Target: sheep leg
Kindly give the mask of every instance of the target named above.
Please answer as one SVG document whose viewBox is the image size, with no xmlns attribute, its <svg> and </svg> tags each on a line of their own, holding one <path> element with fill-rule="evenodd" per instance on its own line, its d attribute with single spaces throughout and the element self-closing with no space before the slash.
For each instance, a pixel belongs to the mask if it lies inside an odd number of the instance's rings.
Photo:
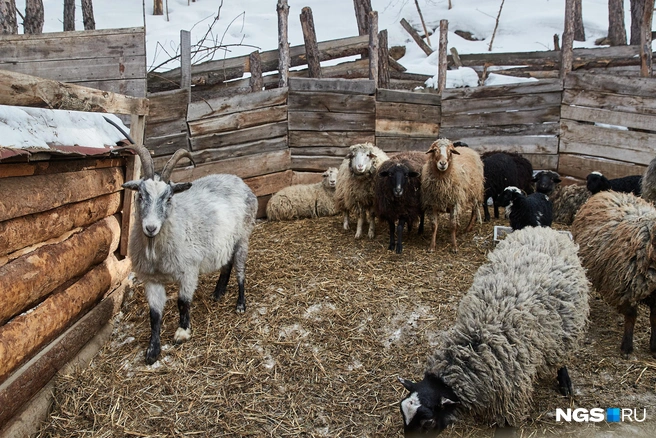
<svg viewBox="0 0 656 438">
<path fill-rule="evenodd" d="M 238 297 L 236 305 L 236 313 L 244 313 L 246 309 L 245 296 L 245 270 L 248 252 L 248 239 L 239 242 L 236 247 L 233 259 L 236 271 L 238 284 Z"/>
<path fill-rule="evenodd" d="M 198 272 L 185 276 L 181 282 L 178 297 L 178 307 L 180 315 L 180 324 L 174 335 L 174 343 L 183 343 L 190 339 L 191 335 L 190 318 L 190 304 L 193 298 L 193 295 L 197 286 L 198 276 Z"/>
<path fill-rule="evenodd" d="M 346 210 L 343 214 L 343 229 L 345 230 L 349 230 L 349 215 L 347 211 Z"/>
<path fill-rule="evenodd" d="M 221 268 L 221 272 L 214 291 L 213 294 L 213 299 L 216 301 L 220 300 L 225 294 L 227 289 L 227 285 L 229 281 L 232 270 L 233 264 L 232 259 L 228 264 Z"/>
<path fill-rule="evenodd" d="M 371 211 L 367 211 L 367 219 L 369 223 L 368 237 L 372 240 L 375 236 L 375 214 L 374 212 L 370 210 Z"/>
<path fill-rule="evenodd" d="M 438 213 L 434 209 L 433 214 L 433 230 L 431 242 L 430 247 L 430 252 L 435 251 L 436 247 L 436 238 L 438 230 Z"/>
<path fill-rule="evenodd" d="M 145 290 L 150 310 L 151 335 L 148 347 L 146 351 L 145 360 L 146 364 L 151 365 L 156 362 L 161 352 L 161 345 L 160 336 L 162 317 L 164 307 L 166 300 L 166 294 L 164 286 L 159 284 L 149 282 L 145 284 Z"/>
<path fill-rule="evenodd" d="M 652 357 L 656 358 L 656 294 L 652 293 L 651 297 L 650 310 L 650 325 L 651 329 L 650 342 L 650 350 Z"/>
<path fill-rule="evenodd" d="M 425 218 L 425 214 L 422 210 L 420 217 L 420 221 L 418 229 L 418 234 L 422 235 L 424 231 L 424 224 Z"/>
<path fill-rule="evenodd" d="M 637 318 L 637 306 L 632 306 L 627 305 L 619 311 L 625 315 L 624 328 L 624 334 L 622 340 L 621 347 L 621 351 L 625 359 L 633 352 L 633 338 L 635 322 Z"/>
<path fill-rule="evenodd" d="M 355 238 L 357 239 L 361 238 L 362 234 L 362 230 L 364 223 L 364 217 L 366 213 L 364 212 L 358 214 L 356 231 Z"/>
<path fill-rule="evenodd" d="M 396 244 L 395 239 L 395 225 L 393 220 L 388 219 L 389 233 L 389 241 L 388 250 L 392 250 L 394 249 Z"/>
<path fill-rule="evenodd" d="M 483 203 L 484 215 L 484 220 L 485 222 L 489 222 L 491 218 L 490 217 L 489 208 L 487 202 L 487 198 L 486 198 Z M 498 218 L 498 209 L 495 203 L 494 207 L 495 207 L 494 213 L 495 211 L 495 218 Z"/>
<path fill-rule="evenodd" d="M 401 218 L 400 217 L 397 227 L 397 233 L 396 252 L 397 254 L 401 254 L 403 249 L 402 240 L 403 230 L 405 223 L 405 219 Z"/>
<path fill-rule="evenodd" d="M 573 389 L 571 380 L 569 376 L 567 368 L 564 366 L 559 369 L 557 373 L 557 377 L 559 388 L 560 393 L 564 396 L 573 396 Z"/>
<path fill-rule="evenodd" d="M 493 202 L 494 214 L 495 219 L 499 219 L 499 204 L 493 198 Z"/>
<path fill-rule="evenodd" d="M 456 238 L 457 228 L 458 224 L 457 215 L 457 205 L 450 209 L 450 224 L 451 240 L 453 247 L 453 252 L 457 252 L 458 250 Z"/>
<path fill-rule="evenodd" d="M 480 221 L 480 212 L 475 202 L 474 204 L 469 223 L 465 231 L 467 233 L 472 231 L 475 219 L 478 212 L 479 219 Z"/>
</svg>

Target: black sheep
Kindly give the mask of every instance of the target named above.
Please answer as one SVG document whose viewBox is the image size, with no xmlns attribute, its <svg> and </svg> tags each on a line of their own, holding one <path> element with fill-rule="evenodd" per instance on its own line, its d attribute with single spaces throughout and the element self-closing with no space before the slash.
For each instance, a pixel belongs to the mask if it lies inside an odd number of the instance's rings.
<svg viewBox="0 0 656 438">
<path fill-rule="evenodd" d="M 513 230 L 518 230 L 528 226 L 551 226 L 553 219 L 553 208 L 551 202 L 545 194 L 539 192 L 528 195 L 524 194 L 518 187 L 507 187 L 504 191 L 500 198 L 500 202 L 506 207 L 506 213 L 510 221 L 510 225 Z"/>
<path fill-rule="evenodd" d="M 551 195 L 555 189 L 557 184 L 561 182 L 559 174 L 553 171 L 544 170 L 536 173 L 532 180 L 535 184 L 535 188 L 536 192 L 542 193 L 546 195 Z"/>
<path fill-rule="evenodd" d="M 484 165 L 485 187 L 485 201 L 490 197 L 492 197 L 494 209 L 494 218 L 499 219 L 499 197 L 507 186 L 514 186 L 519 188 L 528 194 L 533 193 L 532 180 L 532 166 L 530 162 L 519 154 L 513 152 L 491 151 L 480 155 Z M 484 202 L 484 217 L 486 222 L 490 220 L 490 216 L 488 208 L 487 202 Z"/>
<path fill-rule="evenodd" d="M 609 180 L 601 172 L 591 172 L 586 179 L 587 183 L 586 184 L 588 190 L 593 194 L 603 191 L 612 190 L 617 192 L 632 193 L 637 196 L 641 196 L 641 191 L 642 175 L 633 175 Z"/>
<path fill-rule="evenodd" d="M 387 160 L 380 166 L 375 185 L 376 209 L 377 216 L 389 224 L 390 239 L 388 249 L 391 250 L 396 249 L 396 253 L 402 253 L 402 239 L 403 227 L 407 222 L 409 232 L 414 222 L 419 219 L 419 233 L 423 233 L 424 219 L 424 213 L 422 208 L 420 192 L 421 186 L 420 175 L 427 156 L 422 152 L 410 151 L 400 153 Z M 395 240 L 395 227 L 397 236 Z"/>
</svg>

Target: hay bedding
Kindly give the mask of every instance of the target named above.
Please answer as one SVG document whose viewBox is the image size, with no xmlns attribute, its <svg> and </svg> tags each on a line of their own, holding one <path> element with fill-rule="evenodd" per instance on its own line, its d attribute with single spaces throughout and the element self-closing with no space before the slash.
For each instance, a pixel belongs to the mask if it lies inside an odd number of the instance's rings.
<svg viewBox="0 0 656 438">
<path fill-rule="evenodd" d="M 150 334 L 147 304 L 140 284 L 127 296 L 111 340 L 88 367 L 58 378 L 53 413 L 38 435 L 43 437 L 196 436 L 243 436 L 362 437 L 401 436 L 402 427 L 398 404 L 405 391 L 396 381 L 397 374 L 414 379 L 422 378 L 424 362 L 435 343 L 435 333 L 452 325 L 459 300 L 471 284 L 472 277 L 492 247 L 492 226 L 506 223 L 501 220 L 475 227 L 474 233 L 459 236 L 460 253 L 450 253 L 446 224 L 443 220 L 436 253 L 428 253 L 429 233 L 407 235 L 402 256 L 387 250 L 387 226 L 379 223 L 375 240 L 353 240 L 353 232 L 341 230 L 341 218 L 331 217 L 290 222 L 258 222 L 251 240 L 246 286 L 247 312 L 242 315 L 235 314 L 236 280 L 232 277 L 226 297 L 218 304 L 210 298 L 219 274 L 202 277 L 192 307 L 192 340 L 182 345 L 171 344 L 179 320 L 174 299 L 167 303 L 162 330 L 163 350 L 159 361 L 151 367 L 144 365 L 144 353 Z M 593 299 L 589 340 L 569 368 L 577 395 L 574 404 L 581 407 L 653 407 L 656 403 L 656 363 L 647 353 L 649 329 L 643 310 L 636 327 L 634 359 L 625 361 L 618 355 L 623 319 L 598 299 Z M 558 395 L 553 380 L 541 382 L 535 392 L 535 407 L 521 434 L 582 432 L 586 425 L 554 423 L 555 407 L 567 408 L 569 401 Z M 459 436 L 492 436 L 495 431 L 465 420 L 450 432 Z M 169 288 L 169 298 L 175 299 L 176 290 Z"/>
</svg>

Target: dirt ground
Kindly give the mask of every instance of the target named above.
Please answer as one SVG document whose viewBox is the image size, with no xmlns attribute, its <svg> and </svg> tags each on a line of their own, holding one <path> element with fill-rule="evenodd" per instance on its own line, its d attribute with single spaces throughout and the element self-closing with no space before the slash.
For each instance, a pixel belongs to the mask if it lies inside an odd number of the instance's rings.
<svg viewBox="0 0 656 438">
<path fill-rule="evenodd" d="M 148 308 L 140 285 L 127 295 L 110 342 L 88 367 L 57 379 L 54 411 L 38 437 L 202 436 L 402 437 L 402 421 L 397 402 L 406 395 L 396 376 L 420 380 L 426 359 L 435 346 L 436 334 L 453 324 L 458 303 L 492 247 L 493 225 L 508 225 L 503 219 L 476 226 L 473 233 L 459 235 L 460 251 L 452 254 L 443 220 L 436 253 L 428 253 L 429 227 L 423 237 L 413 233 L 407 237 L 401 256 L 387 250 L 387 226 L 379 223 L 375 240 L 354 240 L 352 231 L 343 231 L 339 217 L 289 222 L 258 222 L 251 240 L 246 287 L 247 312 L 235 314 L 236 279 L 232 277 L 226 297 L 218 303 L 210 299 L 218 274 L 203 276 L 192 305 L 192 338 L 182 346 L 171 342 L 178 322 L 175 299 L 167 302 L 162 333 L 163 352 L 158 363 L 146 367 L 143 357 L 149 336 Z M 648 354 L 649 326 L 647 309 L 641 309 L 636 327 L 634 356 L 625 361 L 619 354 L 623 319 L 594 294 L 591 298 L 591 322 L 586 342 L 568 367 L 576 392 L 571 401 L 557 393 L 555 378 L 536 383 L 533 408 L 525 425 L 516 429 L 495 429 L 464 418 L 443 435 L 471 437 L 512 436 L 583 436 L 587 437 L 656 436 L 656 361 Z M 647 408 L 646 423 L 595 424 L 555 422 L 555 409 L 568 407 L 599 408 Z M 176 289 L 169 288 L 170 298 L 175 298 Z"/>
</svg>

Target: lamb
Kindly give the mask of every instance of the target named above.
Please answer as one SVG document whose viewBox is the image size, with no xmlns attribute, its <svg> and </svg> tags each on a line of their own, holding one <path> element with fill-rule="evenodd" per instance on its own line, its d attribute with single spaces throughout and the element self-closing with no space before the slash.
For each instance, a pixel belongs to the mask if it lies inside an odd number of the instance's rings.
<svg viewBox="0 0 656 438">
<path fill-rule="evenodd" d="M 540 193 L 543 193 L 547 195 L 551 195 L 555 189 L 557 184 L 561 182 L 560 176 L 557 172 L 546 170 L 542 170 L 535 174 L 532 180 L 535 184 L 535 190 Z"/>
<path fill-rule="evenodd" d="M 589 311 L 588 299 L 589 285 L 577 255 L 577 247 L 569 238 L 549 228 L 530 227 L 509 234 L 488 256 L 488 263 L 480 267 L 469 290 L 460 302 L 454 327 L 440 334 L 439 348 L 428 361 L 423 380 L 416 383 L 399 377 L 400 382 L 410 393 L 400 404 L 405 434 L 438 433 L 465 414 L 487 423 L 516 425 L 526 417 L 531 404 L 534 383 L 545 376 L 556 375 L 560 392 L 564 395 L 572 395 L 573 389 L 566 366 L 570 357 L 584 339 Z"/>
<path fill-rule="evenodd" d="M 487 223 L 490 219 L 487 199 L 491 197 L 493 201 L 495 219 L 499 219 L 499 197 L 507 186 L 516 186 L 528 194 L 534 193 L 531 182 L 532 176 L 532 167 L 531 163 L 519 154 L 499 151 L 491 151 L 480 155 L 484 165 L 485 186 L 484 205 L 484 219 Z"/>
<path fill-rule="evenodd" d="M 423 233 L 424 213 L 422 209 L 420 192 L 421 184 L 420 176 L 422 168 L 426 160 L 423 152 L 409 151 L 397 154 L 381 165 L 375 184 L 376 212 L 378 217 L 388 222 L 390 237 L 388 250 L 396 250 L 396 254 L 401 254 L 403 249 L 402 238 L 404 226 L 407 222 L 409 231 L 416 220 L 419 219 L 419 233 Z M 395 227 L 397 236 L 395 240 Z M 398 220 L 398 225 L 394 225 Z"/>
<path fill-rule="evenodd" d="M 649 347 L 652 357 L 656 356 L 656 208 L 650 203 L 631 194 L 609 191 L 595 194 L 582 206 L 573 223 L 571 230 L 575 241 L 580 245 L 579 255 L 593 285 L 605 301 L 624 315 L 624 333 L 620 348 L 621 352 L 625 358 L 633 351 L 633 333 L 639 304 L 645 304 L 650 307 L 651 334 Z"/>
<path fill-rule="evenodd" d="M 267 205 L 266 210 L 267 216 L 269 220 L 288 220 L 304 218 L 312 218 L 335 215 L 337 212 L 334 205 L 334 196 L 337 177 L 337 168 L 331 166 L 322 175 L 322 181 L 314 184 L 298 184 L 287 187 L 279 191 L 272 196 Z"/>
<path fill-rule="evenodd" d="M 587 189 L 593 194 L 595 194 L 601 191 L 613 190 L 618 192 L 631 193 L 639 197 L 641 193 L 641 185 L 642 175 L 633 175 L 620 178 L 610 179 L 610 180 L 601 173 L 595 171 L 587 175 L 586 180 Z"/>
<path fill-rule="evenodd" d="M 389 158 L 385 152 L 370 143 L 351 145 L 349 151 L 339 167 L 335 192 L 335 207 L 337 211 L 343 213 L 343 226 L 345 230 L 349 230 L 349 212 L 354 212 L 358 220 L 355 238 L 359 239 L 362 235 L 362 228 L 366 217 L 369 222 L 368 237 L 373 239 L 375 231 L 375 216 L 374 203 L 375 199 L 374 188 L 374 181 L 380 165 Z"/>
<path fill-rule="evenodd" d="M 569 225 L 573 222 L 576 214 L 583 204 L 590 198 L 591 194 L 585 186 L 572 184 L 565 186 L 559 186 L 550 197 L 553 205 L 553 218 L 554 222 Z"/>
<path fill-rule="evenodd" d="M 483 201 L 484 187 L 484 173 L 483 164 L 478 153 L 471 149 L 465 147 L 455 148 L 452 142 L 445 138 L 440 138 L 432 144 L 427 153 L 430 157 L 423 168 L 421 185 L 422 197 L 422 204 L 425 210 L 433 213 L 433 231 L 430 250 L 434 251 L 436 247 L 436 239 L 438 228 L 438 213 L 449 212 L 450 217 L 451 240 L 453 247 L 453 251 L 457 252 L 456 231 L 458 224 L 458 218 L 461 209 L 471 207 L 471 217 L 465 232 L 471 231 L 475 218 L 481 223 L 481 219 L 479 207 Z"/>
<path fill-rule="evenodd" d="M 187 150 L 179 149 L 167 163 L 159 175 L 155 174 L 153 162 L 147 149 L 142 146 L 131 145 L 127 147 L 136 151 L 141 159 L 144 171 L 144 178 L 123 183 L 124 188 L 136 191 L 136 218 L 130 235 L 128 250 L 136 276 L 145 283 L 145 289 L 150 309 L 151 336 L 145 359 L 147 365 L 156 362 L 160 354 L 160 331 L 163 311 L 166 300 L 165 283 L 176 282 L 179 286 L 177 303 L 181 320 L 173 339 L 178 343 L 186 341 L 191 337 L 190 306 L 198 281 L 199 274 L 222 270 L 212 297 L 217 300 L 225 294 L 230 275 L 234 264 L 237 275 L 239 293 L 236 306 L 237 313 L 245 312 L 244 282 L 249 238 L 254 227 L 258 204 L 257 199 L 251 190 L 239 177 L 232 175 L 210 175 L 192 182 L 175 183 L 170 181 L 170 176 L 176 161 L 185 156 L 191 159 L 191 155 Z"/>
<path fill-rule="evenodd" d="M 650 161 L 650 162 L 648 167 L 643 175 L 641 183 L 641 194 L 642 198 L 652 203 L 656 203 L 656 157 Z"/>
<path fill-rule="evenodd" d="M 500 197 L 500 202 L 505 208 L 505 212 L 510 221 L 510 225 L 513 230 L 519 230 L 529 226 L 551 226 L 553 218 L 552 205 L 547 196 L 542 193 L 534 193 L 530 195 L 526 195 L 523 191 L 515 186 L 506 187 Z"/>
</svg>

